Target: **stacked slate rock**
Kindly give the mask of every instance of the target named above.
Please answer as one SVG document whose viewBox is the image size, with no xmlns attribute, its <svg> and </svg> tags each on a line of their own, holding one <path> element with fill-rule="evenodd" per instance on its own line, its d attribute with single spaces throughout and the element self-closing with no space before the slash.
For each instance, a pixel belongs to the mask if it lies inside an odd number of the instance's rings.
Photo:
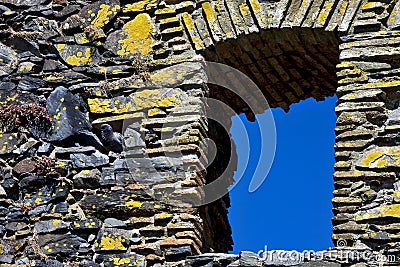
<svg viewBox="0 0 400 267">
<path fill-rule="evenodd" d="M 200 114 L 204 114 L 204 104 L 198 98 L 206 94 L 205 75 L 201 71 L 203 64 L 196 58 L 175 11 L 186 12 L 194 9 L 194 2 L 164 4 L 122 3 L 118 0 L 81 1 L 47 0 L 10 1 L 0 0 L 0 251 L 0 266 L 163 266 L 167 262 L 184 262 L 186 257 L 211 249 L 203 245 L 203 233 L 221 250 L 227 251 L 232 245 L 225 209 L 228 205 L 220 201 L 210 211 L 169 206 L 155 198 L 172 197 L 171 188 L 194 187 L 205 180 L 205 173 L 196 175 L 197 166 L 201 166 L 198 156 L 201 139 L 207 131 L 207 126 Z M 126 152 L 112 151 L 101 141 L 101 124 L 108 124 L 124 137 Z M 203 218 L 208 216 L 210 225 L 224 224 L 225 240 L 213 238 L 214 229 L 210 227 L 203 231 Z M 182 153 L 162 154 L 163 137 L 166 145 L 174 149 L 181 145 L 186 154 L 186 162 L 181 159 Z M 158 185 L 156 190 L 148 191 L 148 183 Z"/>
</svg>

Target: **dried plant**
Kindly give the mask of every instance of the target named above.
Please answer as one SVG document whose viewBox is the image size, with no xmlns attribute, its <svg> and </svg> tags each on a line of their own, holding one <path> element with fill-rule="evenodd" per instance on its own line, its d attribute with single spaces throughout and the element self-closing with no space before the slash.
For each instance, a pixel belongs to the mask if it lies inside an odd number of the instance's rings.
<svg viewBox="0 0 400 267">
<path fill-rule="evenodd" d="M 42 175 L 46 177 L 47 178 L 57 178 L 61 175 L 55 170 L 55 160 L 51 158 L 45 157 L 39 157 L 35 156 L 31 158 L 35 161 L 36 169 L 37 176 L 38 175 Z"/>
<path fill-rule="evenodd" d="M 137 75 L 139 75 L 144 81 L 148 81 L 150 79 L 150 75 L 149 68 L 151 60 L 150 56 L 141 54 L 142 53 L 135 53 L 132 58 L 132 65 Z"/>
<path fill-rule="evenodd" d="M 40 247 L 38 241 L 38 236 L 36 231 L 34 231 L 33 234 L 33 236 L 28 239 L 28 246 L 29 244 L 35 253 L 37 255 L 42 259 L 46 260 L 48 257 L 43 251 Z"/>
<path fill-rule="evenodd" d="M 35 208 L 37 206 L 33 204 L 32 204 L 28 202 L 29 203 L 22 203 L 20 207 L 22 212 L 25 213 Z"/>
<path fill-rule="evenodd" d="M 12 104 L 10 105 L 0 105 L 0 126 L 3 131 L 11 131 L 21 126 L 31 128 L 38 127 L 46 131 L 51 129 L 52 121 L 50 116 L 46 108 L 42 106 L 35 104 L 28 104 L 20 105 Z"/>
</svg>

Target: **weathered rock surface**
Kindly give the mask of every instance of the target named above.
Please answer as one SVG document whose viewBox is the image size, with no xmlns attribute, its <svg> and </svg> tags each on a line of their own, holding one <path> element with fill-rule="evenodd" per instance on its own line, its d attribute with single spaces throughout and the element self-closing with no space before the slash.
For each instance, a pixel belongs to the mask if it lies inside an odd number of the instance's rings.
<svg viewBox="0 0 400 267">
<path fill-rule="evenodd" d="M 399 55 L 400 5 L 396 0 L 374 1 L 321 0 L 229 1 L 134 1 L 104 0 L 85 1 L 63 0 L 0 0 L 0 266 L 154 266 L 319 266 L 342 267 L 380 266 L 379 256 L 388 256 L 384 265 L 399 266 L 399 260 L 388 257 L 399 255 L 400 207 L 400 163 Z M 319 252 L 314 258 L 305 252 L 271 251 L 260 254 L 245 251 L 237 255 L 211 252 L 228 252 L 233 244 L 227 213 L 229 194 L 199 208 L 187 204 L 201 202 L 208 193 L 196 188 L 217 179 L 229 162 L 236 163 L 236 154 L 231 155 L 231 136 L 209 118 L 212 102 L 203 98 L 214 98 L 225 103 L 238 113 L 245 113 L 250 119 L 270 107 L 280 107 L 288 111 L 291 104 L 312 97 L 319 101 L 336 93 L 338 97 L 335 157 L 333 212 L 333 240 L 338 249 Z M 124 136 L 124 151 L 107 149 L 100 140 L 100 126 L 105 123 Z M 341 252 L 370 253 L 371 258 L 342 261 Z M 209 159 L 208 137 L 216 143 L 217 152 L 213 160 Z M 231 116 L 221 108 L 217 112 L 229 130 Z M 228 64 L 230 69 L 211 64 L 205 60 Z M 249 76 L 252 82 L 244 80 L 235 69 Z M 225 171 L 233 177 L 235 165 Z M 259 104 L 267 99 L 269 106 Z"/>
<path fill-rule="evenodd" d="M 91 126 L 86 116 L 82 111 L 85 107 L 80 97 L 71 93 L 64 87 L 57 87 L 51 94 L 47 100 L 47 107 L 49 114 L 53 120 L 53 128 L 51 134 L 46 138 L 50 141 L 62 141 L 68 138 L 81 131 L 86 130 L 90 130 Z"/>
</svg>

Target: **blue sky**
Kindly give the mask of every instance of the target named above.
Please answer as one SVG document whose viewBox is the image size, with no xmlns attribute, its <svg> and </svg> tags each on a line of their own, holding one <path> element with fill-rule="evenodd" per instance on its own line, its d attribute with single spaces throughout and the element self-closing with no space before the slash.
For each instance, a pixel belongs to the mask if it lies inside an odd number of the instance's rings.
<svg viewBox="0 0 400 267">
<path fill-rule="evenodd" d="M 333 246 L 331 239 L 332 232 L 331 228 L 332 208 L 331 202 L 333 187 L 334 143 L 335 136 L 334 132 L 336 117 L 334 111 L 336 96 L 317 103 L 314 99 L 308 99 L 292 106 L 290 112 L 286 113 L 281 109 L 272 109 L 276 130 L 276 151 L 275 158 L 269 173 L 263 184 L 253 193 L 248 193 L 248 187 L 260 153 L 260 137 L 256 124 L 247 121 L 244 115 L 233 118 L 233 124 L 231 132 L 237 146 L 239 158 L 239 166 L 243 166 L 245 160 L 241 155 L 246 146 L 241 139 L 242 134 L 239 125 L 240 119 L 244 123 L 247 131 L 250 136 L 250 160 L 243 177 L 231 191 L 231 202 L 232 206 L 229 210 L 229 219 L 233 230 L 234 248 L 233 253 L 238 253 L 243 250 L 247 250 L 257 252 L 266 246 L 270 249 L 302 250 L 322 250 Z M 267 115 L 257 115 L 260 120 Z"/>
</svg>

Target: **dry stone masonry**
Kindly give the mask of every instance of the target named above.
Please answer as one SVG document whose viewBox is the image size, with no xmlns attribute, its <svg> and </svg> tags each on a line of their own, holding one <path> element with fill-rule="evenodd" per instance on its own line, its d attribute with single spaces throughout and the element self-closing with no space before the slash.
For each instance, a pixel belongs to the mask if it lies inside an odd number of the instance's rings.
<svg viewBox="0 0 400 267">
<path fill-rule="evenodd" d="M 400 2 L 395 0 L 195 0 L 132 0 L 0 0 L 0 266 L 82 266 L 346 266 L 400 266 Z M 338 97 L 333 209 L 333 240 L 337 247 L 316 253 L 277 251 L 268 251 L 260 255 L 245 251 L 238 255 L 228 254 L 233 244 L 227 213 L 230 202 L 228 193 L 213 202 L 198 206 L 205 196 L 196 188 L 214 181 L 226 170 L 232 178 L 234 169 L 228 168 L 230 162 L 236 164 L 236 155 L 228 133 L 216 122 L 207 118 L 208 106 L 203 97 L 218 99 L 251 119 L 263 110 L 251 110 L 248 105 L 259 100 L 247 86 L 241 85 L 240 97 L 225 88 L 207 83 L 206 60 L 223 63 L 244 72 L 257 84 L 271 107 L 280 107 L 289 112 L 290 105 L 310 97 L 321 100 L 336 93 Z M 124 152 L 117 153 L 106 150 L 100 139 L 100 126 L 107 123 L 124 136 Z M 242 84 L 233 73 L 227 72 L 216 76 L 229 84 Z M 207 138 L 215 140 L 217 151 L 214 159 L 209 159 L 210 148 Z M 220 110 L 228 124 L 231 115 Z"/>
</svg>

